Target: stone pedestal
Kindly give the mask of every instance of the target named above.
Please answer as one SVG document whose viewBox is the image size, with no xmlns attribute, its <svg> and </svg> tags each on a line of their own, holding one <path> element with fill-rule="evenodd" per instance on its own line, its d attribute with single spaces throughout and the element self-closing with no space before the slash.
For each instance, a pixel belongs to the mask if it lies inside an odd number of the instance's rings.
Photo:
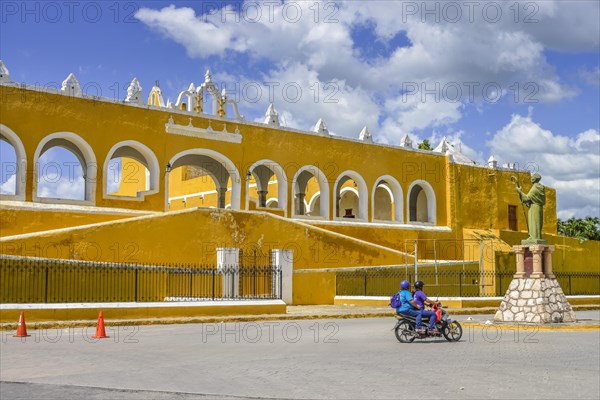
<svg viewBox="0 0 600 400">
<path fill-rule="evenodd" d="M 516 272 L 510 285 L 494 318 L 494 321 L 511 322 L 548 323 L 572 322 L 576 320 L 575 314 L 552 271 L 552 254 L 554 246 L 537 244 L 533 245 L 526 245 L 514 246 L 516 258 Z"/>
</svg>

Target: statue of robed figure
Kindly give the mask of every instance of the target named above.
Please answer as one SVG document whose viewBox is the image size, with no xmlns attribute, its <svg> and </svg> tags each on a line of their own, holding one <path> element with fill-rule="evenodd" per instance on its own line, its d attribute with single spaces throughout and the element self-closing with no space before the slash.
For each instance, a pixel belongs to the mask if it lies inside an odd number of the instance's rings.
<svg viewBox="0 0 600 400">
<path fill-rule="evenodd" d="M 539 183 L 542 177 L 539 173 L 535 173 L 531 178 L 532 187 L 526 195 L 522 192 L 520 184 L 516 180 L 517 190 L 521 199 L 521 203 L 529 208 L 527 220 L 529 238 L 521 242 L 523 244 L 547 244 L 547 241 L 542 240 L 543 210 L 546 201 L 545 188 L 541 183 Z"/>
</svg>

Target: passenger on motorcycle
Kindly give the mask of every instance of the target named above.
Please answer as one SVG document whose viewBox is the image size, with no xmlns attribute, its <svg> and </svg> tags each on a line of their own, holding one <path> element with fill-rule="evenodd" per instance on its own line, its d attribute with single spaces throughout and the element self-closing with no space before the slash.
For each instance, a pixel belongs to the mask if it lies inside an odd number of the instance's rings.
<svg viewBox="0 0 600 400">
<path fill-rule="evenodd" d="M 415 304 L 420 308 L 421 317 L 429 318 L 429 333 L 435 335 L 440 334 L 435 327 L 437 316 L 435 312 L 426 310 L 424 308 L 426 304 L 428 305 L 437 304 L 439 307 L 440 303 L 439 302 L 433 301 L 428 298 L 423 291 L 424 283 L 421 281 L 416 281 L 414 285 L 415 289 L 413 300 Z M 424 333 L 420 328 L 420 322 L 421 318 L 419 318 L 416 328 L 420 333 Z"/>
<path fill-rule="evenodd" d="M 401 282 L 400 286 L 402 290 L 401 289 L 400 296 L 401 304 L 396 310 L 399 315 L 406 316 L 415 317 L 415 329 L 420 332 L 422 332 L 421 327 L 420 329 L 423 309 L 422 311 L 423 307 L 418 305 L 414 300 L 413 295 L 410 291 L 410 282 L 405 280 Z M 435 331 L 435 313 L 434 313 L 433 323 L 434 327 L 433 328 Z M 431 321 L 430 323 L 430 331 L 431 329 Z"/>
</svg>

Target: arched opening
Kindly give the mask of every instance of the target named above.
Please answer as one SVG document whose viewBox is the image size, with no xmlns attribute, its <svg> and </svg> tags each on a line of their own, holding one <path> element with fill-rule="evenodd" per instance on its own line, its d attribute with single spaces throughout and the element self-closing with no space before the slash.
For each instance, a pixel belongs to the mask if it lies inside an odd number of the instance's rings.
<svg viewBox="0 0 600 400">
<path fill-rule="evenodd" d="M 362 177 L 357 173 L 353 171 L 344 171 L 337 179 L 334 186 L 335 190 L 336 208 L 336 218 L 354 218 L 366 221 L 368 218 L 368 195 L 366 183 Z"/>
<path fill-rule="evenodd" d="M 359 194 L 357 190 L 349 185 L 354 185 L 354 181 L 349 180 L 344 184 L 349 186 L 342 187 L 339 198 L 338 212 L 337 216 L 345 218 L 357 218 L 359 207 Z"/>
<path fill-rule="evenodd" d="M 296 174 L 293 181 L 293 216 L 308 217 L 316 217 L 328 219 L 330 216 L 328 201 L 321 201 L 321 196 L 324 199 L 329 199 L 329 185 L 326 177 L 321 170 L 314 166 L 303 166 Z M 319 202 L 318 207 L 309 208 L 306 199 L 314 197 L 315 193 L 319 193 Z"/>
<path fill-rule="evenodd" d="M 68 132 L 61 132 L 49 135 L 40 142 L 34 156 L 34 181 L 35 187 L 33 199 L 40 202 L 77 203 L 84 202 L 89 205 L 95 203 L 96 179 L 97 166 L 95 156 L 89 144 L 76 134 Z"/>
<path fill-rule="evenodd" d="M 262 160 L 255 163 L 249 168 L 247 176 L 249 177 L 246 183 L 246 208 L 251 210 L 250 204 L 253 200 L 256 204 L 256 208 L 278 208 L 283 209 L 285 214 L 287 206 L 287 178 L 282 168 L 276 162 L 269 160 Z M 272 201 L 270 207 L 267 203 L 267 199 L 276 193 L 277 197 L 275 206 Z"/>
<path fill-rule="evenodd" d="M 219 153 L 204 149 L 195 149 L 180 153 L 171 159 L 168 165 L 166 177 L 168 210 L 177 210 L 192 207 L 225 208 L 227 204 L 231 204 L 231 208 L 240 209 L 240 184 L 239 173 L 231 161 Z"/>
<path fill-rule="evenodd" d="M 373 207 L 374 207 L 373 218 L 375 220 L 387 221 L 391 221 L 394 219 L 393 206 L 393 196 L 389 188 L 384 184 L 379 184 L 375 189 Z"/>
<path fill-rule="evenodd" d="M 159 184 L 159 165 L 155 155 L 147 146 L 135 141 L 125 141 L 119 143 L 112 147 L 108 154 L 104 164 L 104 196 L 108 198 L 116 197 L 119 198 L 131 198 L 142 199 L 146 195 L 158 192 Z"/>
<path fill-rule="evenodd" d="M 17 191 L 17 155 L 14 146 L 2 135 L 0 138 L 0 153 L 1 165 L 0 188 L 0 194 L 12 196 L 16 195 Z"/>
<path fill-rule="evenodd" d="M 272 208 L 276 209 L 279 208 L 278 200 L 276 198 L 272 198 L 267 200 L 266 205 L 267 208 Z"/>
<path fill-rule="evenodd" d="M 435 194 L 432 187 L 428 182 L 421 180 L 412 183 L 409 189 L 408 200 L 408 208 L 409 222 L 414 222 L 436 224 L 436 205 Z"/>
<path fill-rule="evenodd" d="M 320 192 L 316 192 L 311 198 L 308 204 L 308 208 L 306 209 L 308 210 L 307 215 L 311 216 L 314 215 L 319 215 L 319 211 L 321 206 L 320 196 Z"/>
<path fill-rule="evenodd" d="M 396 179 L 388 175 L 378 178 L 373 188 L 372 199 L 372 213 L 374 221 L 394 221 L 402 223 L 404 221 L 403 198 L 403 192 L 401 187 Z"/>
<path fill-rule="evenodd" d="M 0 188 L 0 196 L 10 199 L 21 200 L 25 200 L 25 185 L 26 159 L 25 150 L 22 142 L 18 136 L 10 129 L 4 125 L 0 124 L 0 155 L 1 165 Z"/>
</svg>

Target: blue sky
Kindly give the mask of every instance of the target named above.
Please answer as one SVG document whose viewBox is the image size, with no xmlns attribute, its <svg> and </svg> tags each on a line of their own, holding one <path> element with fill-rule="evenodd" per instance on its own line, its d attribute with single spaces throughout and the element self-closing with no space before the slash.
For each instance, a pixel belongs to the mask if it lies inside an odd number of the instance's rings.
<svg viewBox="0 0 600 400">
<path fill-rule="evenodd" d="M 0 56 L 16 82 L 56 86 L 72 71 L 88 93 L 124 98 L 131 79 L 137 76 L 146 94 L 157 79 L 165 95 L 173 100 L 192 82 L 200 84 L 208 67 L 213 71 L 213 80 L 229 89 L 262 86 L 262 95 L 255 101 L 248 96 L 239 99 L 240 110 L 247 120 L 261 120 L 269 101 L 267 82 L 278 83 L 273 101 L 286 125 L 309 130 L 320 117 L 336 135 L 355 137 L 366 124 L 378 142 L 396 144 L 407 133 L 417 142 L 427 138 L 435 144 L 445 135 L 473 160 L 483 164 L 492 153 L 501 162 L 536 163 L 547 184 L 557 188 L 559 217 L 600 215 L 600 52 L 599 1 L 474 2 L 471 10 L 462 2 L 426 2 L 394 1 L 352 2 L 287 2 L 278 4 L 255 2 L 77 2 L 1 2 Z M 298 99 L 285 98 L 282 86 L 300 87 L 303 95 Z M 11 158 L 4 144 L 0 150 L 3 160 Z M 48 159 L 60 162 L 64 156 L 59 151 Z M 10 178 L 9 171 L 2 171 L 2 184 Z M 420 89 L 432 90 L 425 96 Z"/>
</svg>

